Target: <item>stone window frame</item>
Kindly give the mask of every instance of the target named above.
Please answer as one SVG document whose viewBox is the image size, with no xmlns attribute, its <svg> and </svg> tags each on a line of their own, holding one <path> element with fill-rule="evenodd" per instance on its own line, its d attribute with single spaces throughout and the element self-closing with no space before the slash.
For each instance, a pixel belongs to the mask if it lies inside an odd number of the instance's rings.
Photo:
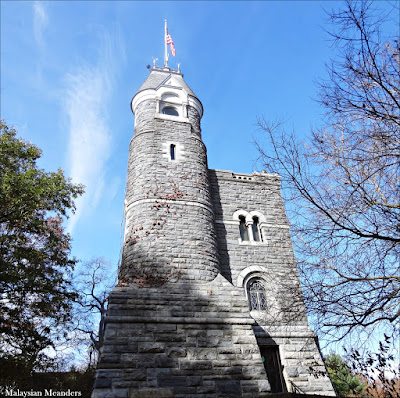
<svg viewBox="0 0 400 398">
<path fill-rule="evenodd" d="M 259 311 L 266 312 L 268 308 L 267 307 L 267 296 L 266 287 L 263 279 L 257 277 L 253 277 L 248 280 L 246 285 L 247 295 L 249 306 L 250 311 Z"/>
<path fill-rule="evenodd" d="M 188 122 L 187 106 L 188 102 L 187 95 L 179 88 L 160 87 L 157 91 L 156 98 L 156 117 L 161 119 L 177 121 L 181 121 Z M 177 111 L 178 115 L 179 116 L 163 114 L 163 109 L 168 107 L 173 108 Z"/>
<path fill-rule="evenodd" d="M 267 245 L 265 238 L 265 234 L 263 228 L 266 223 L 266 218 L 261 212 L 257 211 L 251 211 L 249 212 L 240 208 L 239 210 L 235 211 L 233 215 L 233 220 L 237 226 L 237 229 L 239 233 L 238 242 L 241 245 Z M 243 240 L 240 235 L 240 226 L 241 218 L 245 220 L 247 231 L 248 240 Z M 258 218 L 258 229 L 260 240 L 255 242 L 253 234 L 253 229 L 254 217 Z"/>
<path fill-rule="evenodd" d="M 253 265 L 242 270 L 237 277 L 236 284 L 237 287 L 243 288 L 247 301 L 248 301 L 250 314 L 254 319 L 262 321 L 271 322 L 278 320 L 281 315 L 281 309 L 277 297 L 277 291 L 275 291 L 273 281 L 269 276 L 270 272 L 265 266 Z M 248 292 L 248 283 L 254 280 L 260 280 L 266 289 L 266 310 L 252 310 L 250 304 Z"/>
<path fill-rule="evenodd" d="M 181 143 L 174 141 L 167 141 L 162 143 L 162 149 L 163 155 L 161 155 L 169 161 L 167 162 L 177 163 L 185 159 L 185 146 Z M 174 145 L 174 154 L 175 156 L 173 160 L 171 157 L 171 145 Z"/>
<path fill-rule="evenodd" d="M 243 278 L 242 287 L 244 289 L 246 298 L 249 306 L 249 310 L 251 315 L 255 318 L 263 317 L 268 313 L 270 306 L 270 298 L 267 293 L 268 291 L 268 281 L 266 277 L 265 272 L 255 271 L 251 271 L 248 269 L 247 275 Z M 249 293 L 249 286 L 251 282 L 258 282 L 264 287 L 265 291 L 265 308 L 261 310 L 257 309 L 253 309 L 252 306 Z"/>
</svg>

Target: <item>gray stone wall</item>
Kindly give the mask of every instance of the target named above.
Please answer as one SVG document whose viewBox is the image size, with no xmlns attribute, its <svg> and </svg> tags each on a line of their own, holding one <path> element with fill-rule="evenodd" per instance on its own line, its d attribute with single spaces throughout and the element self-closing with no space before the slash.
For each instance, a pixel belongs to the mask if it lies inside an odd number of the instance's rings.
<svg viewBox="0 0 400 398">
<path fill-rule="evenodd" d="M 150 99 L 144 101 L 138 105 L 135 116 L 135 134 L 145 131 L 154 130 L 154 115 L 156 111 L 156 99 Z"/>
<path fill-rule="evenodd" d="M 258 173 L 250 175 L 237 174 L 227 171 L 210 170 L 209 174 L 212 188 L 221 273 L 236 286 L 241 285 L 238 281 L 241 274 L 246 276 L 246 269 L 257 266 L 266 270 L 266 282 L 269 286 L 269 291 L 274 293 L 274 306 L 278 305 L 280 310 L 285 309 L 289 311 L 291 307 L 296 306 L 297 321 L 306 324 L 305 309 L 302 305 L 302 298 L 294 255 L 287 221 L 280 190 L 280 176 Z M 257 211 L 265 216 L 265 222 L 261 223 L 262 242 L 240 242 L 239 222 L 234 220 L 233 215 L 237 210 L 243 210 L 247 212 Z M 282 322 L 288 321 L 288 317 L 283 316 Z"/>
<path fill-rule="evenodd" d="M 160 282 L 179 278 L 201 280 L 213 280 L 219 271 L 213 213 L 208 177 L 206 148 L 196 132 L 192 132 L 192 124 L 155 118 L 153 113 L 153 122 L 139 113 L 134 136 L 131 142 L 125 207 L 126 215 L 125 240 L 120 275 L 120 279 L 126 282 L 140 280 L 147 284 Z M 196 110 L 191 107 L 191 118 L 195 122 L 200 119 Z M 170 144 L 175 145 L 175 160 L 170 159 Z M 147 130 L 152 123 L 154 130 Z M 148 114 L 147 108 L 142 112 Z"/>
<path fill-rule="evenodd" d="M 199 114 L 197 110 L 193 107 L 189 106 L 187 106 L 187 112 L 188 116 L 191 126 L 192 132 L 196 134 L 200 137 L 201 137 L 201 133 L 200 122 L 201 119 Z"/>
<path fill-rule="evenodd" d="M 253 329 L 259 345 L 277 345 L 279 348 L 284 376 L 287 382 L 290 391 L 290 380 L 299 388 L 308 394 L 314 394 L 330 396 L 335 395 L 330 380 L 326 377 L 316 377 L 313 372 L 321 374 L 326 371 L 325 367 L 321 359 L 321 356 L 317 346 L 314 334 L 308 328 L 302 327 L 287 327 L 280 330 L 272 328 L 269 325 L 263 326 L 256 325 Z"/>
<path fill-rule="evenodd" d="M 280 191 L 280 176 L 254 172 L 252 175 L 238 174 L 229 171 L 209 170 L 215 216 L 217 238 L 221 272 L 237 289 L 239 295 L 246 296 L 246 278 L 257 277 L 261 278 L 266 289 L 266 311 L 250 311 L 250 315 L 258 323 L 253 328 L 259 346 L 278 346 L 286 387 L 290 392 L 292 382 L 303 391 L 310 394 L 335 395 L 329 377 L 314 377 L 311 370 L 320 371 L 325 370 L 316 342 L 314 333 L 309 328 L 287 220 Z M 242 210 L 249 213 L 255 210 L 266 217 L 261 224 L 262 242 L 244 242 L 240 239 L 239 223 L 233 214 Z"/>
<path fill-rule="evenodd" d="M 259 349 L 252 328 L 256 324 L 247 311 L 247 300 L 220 275 L 212 281 L 200 283 L 179 281 L 168 283 L 161 287 L 141 288 L 137 286 L 116 287 L 110 296 L 106 322 L 105 342 L 98 368 L 93 398 L 124 397 L 182 397 L 265 397 L 270 388 L 261 360 Z"/>
<path fill-rule="evenodd" d="M 315 380 L 308 369 L 310 365 L 324 367 L 312 334 L 308 326 L 287 222 L 280 192 L 279 176 L 263 174 L 243 175 L 225 171 L 208 170 L 206 149 L 201 139 L 200 116 L 195 108 L 187 106 L 187 118 L 156 114 L 155 92 L 165 79 L 165 71 L 153 70 L 143 86 L 154 91 L 154 99 L 147 99 L 135 106 L 135 131 L 130 146 L 125 212 L 125 237 L 118 284 L 110 295 L 105 325 L 105 340 L 101 351 L 92 398 L 160 398 L 165 397 L 188 398 L 244 397 L 249 398 L 268 397 L 271 387 L 262 360 L 260 347 L 272 345 L 279 347 L 286 387 L 290 392 L 290 382 L 294 382 L 306 392 L 334 395 L 327 377 Z M 239 233 L 239 220 L 235 215 L 238 210 L 248 213 L 258 211 L 263 242 L 242 242 Z M 246 281 L 253 275 L 262 277 L 267 291 L 267 311 L 250 311 L 246 291 Z M 181 88 L 188 91 L 184 83 Z"/>
<path fill-rule="evenodd" d="M 147 101 L 137 107 L 135 134 L 131 141 L 125 206 L 126 218 L 125 241 L 118 285 L 110 295 L 106 320 L 105 341 L 100 357 L 93 398 L 118 397 L 263 397 L 270 389 L 252 327 L 256 322 L 249 316 L 247 299 L 220 274 L 213 211 L 207 165 L 206 149 L 200 138 L 200 116 L 194 108 L 188 107 L 188 116 L 190 123 L 155 117 L 155 102 Z M 176 158 L 172 160 L 169 152 L 171 143 L 175 144 Z"/>
</svg>

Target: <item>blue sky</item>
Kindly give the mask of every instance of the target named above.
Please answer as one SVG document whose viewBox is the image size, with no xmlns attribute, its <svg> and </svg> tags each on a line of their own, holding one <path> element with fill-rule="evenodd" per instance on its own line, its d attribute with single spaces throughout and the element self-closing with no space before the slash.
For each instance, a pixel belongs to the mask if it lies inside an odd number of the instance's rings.
<svg viewBox="0 0 400 398">
<path fill-rule="evenodd" d="M 78 212 L 65 223 L 73 239 L 73 254 L 83 262 L 100 255 L 117 264 L 121 251 L 124 195 L 129 142 L 133 134 L 134 118 L 130 109 L 130 100 L 148 75 L 147 64 L 152 64 L 152 57 L 158 57 L 157 65 L 162 67 L 164 19 L 168 19 L 168 27 L 175 44 L 177 55 L 170 58 L 170 67 L 174 69 L 179 61 L 186 81 L 205 106 L 202 122 L 203 139 L 208 149 L 209 168 L 249 173 L 260 168 L 255 165 L 257 153 L 252 141 L 257 132 L 256 118 L 263 116 L 267 119 L 286 118 L 299 136 L 306 134 L 311 126 L 320 123 L 323 111 L 314 100 L 317 96 L 314 80 L 326 76 L 324 64 L 333 56 L 328 34 L 322 29 L 326 24 L 326 15 L 322 7 L 338 9 L 342 2 L 300 1 L 225 1 L 219 2 L 187 1 L 2 1 L 1 6 L 1 117 L 18 130 L 21 136 L 40 147 L 44 152 L 38 166 L 53 171 L 60 167 L 75 181 L 86 185 L 86 194 L 77 201 Z"/>
</svg>

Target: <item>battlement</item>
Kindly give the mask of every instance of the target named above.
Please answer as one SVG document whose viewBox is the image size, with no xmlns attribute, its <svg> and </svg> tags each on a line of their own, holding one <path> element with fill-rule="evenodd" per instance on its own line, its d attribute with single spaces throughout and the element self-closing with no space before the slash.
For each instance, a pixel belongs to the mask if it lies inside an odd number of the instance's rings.
<svg viewBox="0 0 400 398">
<path fill-rule="evenodd" d="M 240 181 L 247 182 L 251 181 L 257 183 L 267 183 L 276 184 L 280 185 L 280 178 L 279 174 L 272 174 L 264 172 L 259 172 L 255 171 L 251 174 L 241 173 L 234 172 L 229 170 L 219 170 L 209 169 L 210 172 L 216 175 L 219 180 L 235 180 Z"/>
</svg>

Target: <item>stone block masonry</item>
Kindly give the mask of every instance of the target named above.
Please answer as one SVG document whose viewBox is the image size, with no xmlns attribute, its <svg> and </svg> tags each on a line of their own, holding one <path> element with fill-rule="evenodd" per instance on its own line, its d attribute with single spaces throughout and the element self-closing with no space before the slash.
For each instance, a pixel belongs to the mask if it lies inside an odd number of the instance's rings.
<svg viewBox="0 0 400 398">
<path fill-rule="evenodd" d="M 220 275 L 212 281 L 205 283 L 167 283 L 161 288 L 116 287 L 110 297 L 106 328 L 105 343 L 99 364 L 93 397 L 150 397 L 154 396 L 179 397 L 255 397 L 264 396 L 260 389 L 268 391 L 269 387 L 256 339 L 252 329 L 256 322 L 249 316 L 247 301 L 244 296 L 235 294 L 236 289 Z"/>
<path fill-rule="evenodd" d="M 313 393 L 325 395 L 335 395 L 329 377 L 314 378 L 310 368 L 323 371 L 324 367 L 316 342 L 316 337 L 308 325 L 289 229 L 280 189 L 280 176 L 263 173 L 239 174 L 229 171 L 209 170 L 209 174 L 213 203 L 221 274 L 238 289 L 238 294 L 249 296 L 248 283 L 253 279 L 261 280 L 265 288 L 266 311 L 249 310 L 250 314 L 257 324 L 253 329 L 259 347 L 276 347 L 279 357 L 284 385 L 289 392 L 292 382 L 306 393 Z M 247 221 L 252 221 L 251 214 L 256 214 L 259 220 L 260 241 L 241 240 L 238 214 L 247 215 Z"/>
<path fill-rule="evenodd" d="M 132 101 L 132 110 L 135 115 L 135 132 L 130 144 L 125 209 L 125 235 L 118 284 L 110 294 L 105 324 L 104 344 L 101 350 L 92 398 L 195 398 L 251 398 L 272 397 L 276 392 L 289 393 L 294 385 L 306 393 L 335 395 L 328 377 L 314 379 L 309 366 L 324 367 L 314 336 L 308 325 L 287 221 L 280 192 L 280 176 L 258 173 L 249 175 L 208 169 L 206 148 L 201 138 L 200 122 L 203 112 L 202 104 L 185 82 L 180 72 L 154 67 Z"/>
</svg>

